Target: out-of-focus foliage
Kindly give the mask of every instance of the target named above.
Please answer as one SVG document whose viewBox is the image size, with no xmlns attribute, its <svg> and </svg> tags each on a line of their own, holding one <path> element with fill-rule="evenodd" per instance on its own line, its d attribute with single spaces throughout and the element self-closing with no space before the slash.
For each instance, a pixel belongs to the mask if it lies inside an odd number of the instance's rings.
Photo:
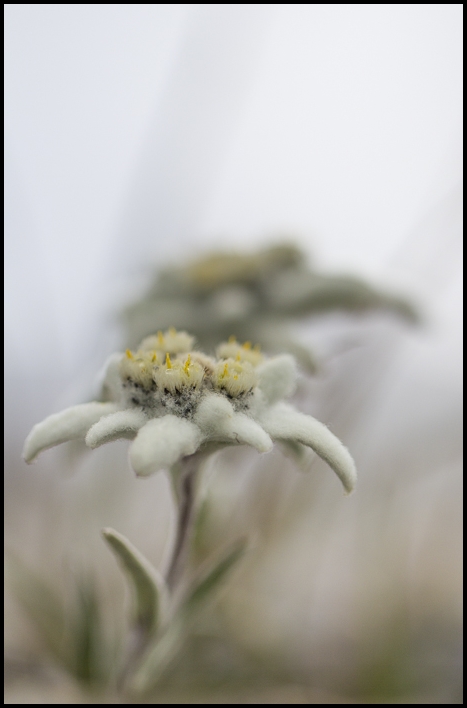
<svg viewBox="0 0 467 708">
<path fill-rule="evenodd" d="M 241 341 L 253 341 L 261 345 L 268 353 L 291 352 L 306 370 L 315 371 L 316 363 L 313 354 L 290 336 L 288 326 L 294 321 L 332 311 L 361 312 L 372 310 L 387 310 L 411 322 L 417 321 L 417 314 L 412 305 L 401 297 L 387 293 L 354 276 L 326 274 L 309 267 L 304 253 L 290 243 L 283 243 L 255 252 L 221 252 L 208 254 L 203 258 L 179 267 L 171 267 L 155 273 L 153 285 L 142 299 L 126 308 L 123 314 L 127 344 L 132 347 L 148 334 L 173 326 L 178 329 L 186 329 L 193 333 L 202 349 L 212 351 L 217 343 L 233 334 Z"/>
<path fill-rule="evenodd" d="M 103 605 L 93 578 L 86 574 L 69 578 L 66 589 L 53 587 L 50 582 L 39 577 L 16 558 L 7 557 L 7 582 L 13 590 L 18 601 L 37 629 L 48 653 L 55 663 L 80 683 L 91 688 L 107 684 L 115 668 L 112 664 L 116 654 L 116 647 L 109 638 L 104 626 Z"/>
</svg>

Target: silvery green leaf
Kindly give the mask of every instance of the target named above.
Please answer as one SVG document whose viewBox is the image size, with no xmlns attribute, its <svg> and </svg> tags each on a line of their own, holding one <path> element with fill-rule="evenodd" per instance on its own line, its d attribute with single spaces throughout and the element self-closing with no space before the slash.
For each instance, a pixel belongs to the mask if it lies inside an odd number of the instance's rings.
<svg viewBox="0 0 467 708">
<path fill-rule="evenodd" d="M 228 573 L 244 554 L 247 544 L 246 540 L 242 539 L 234 544 L 218 558 L 208 566 L 194 582 L 190 588 L 185 599 L 166 630 L 153 644 L 143 659 L 128 685 L 129 690 L 137 694 L 145 694 L 152 690 L 166 669 L 176 656 L 181 648 L 188 629 L 205 603 L 225 578 Z"/>
<path fill-rule="evenodd" d="M 205 496 L 200 503 L 199 508 L 194 521 L 191 547 L 195 558 L 197 559 L 203 557 L 203 550 L 205 546 L 205 538 L 208 531 L 209 521 L 211 513 L 212 500 L 207 496 Z"/>
<path fill-rule="evenodd" d="M 106 677 L 110 668 L 109 663 L 110 658 L 107 644 L 104 639 L 102 623 L 102 618 L 97 588 L 90 578 L 79 578 L 75 581 L 76 611 L 73 623 L 70 629 L 72 633 L 70 639 L 73 646 L 73 673 L 76 678 L 84 683 L 95 684 Z"/>
<path fill-rule="evenodd" d="M 155 686 L 164 672 L 174 659 L 182 647 L 184 641 L 186 629 L 180 615 L 174 618 L 164 633 L 153 642 L 151 647 L 144 657 L 138 668 L 127 682 L 126 686 L 130 694 L 143 695 L 151 691 Z"/>
<path fill-rule="evenodd" d="M 186 615 L 194 612 L 212 593 L 221 583 L 229 572 L 245 553 L 247 546 L 247 539 L 240 539 L 233 544 L 214 561 L 209 564 L 192 585 L 184 602 L 181 607 L 181 612 Z"/>
<path fill-rule="evenodd" d="M 129 580 L 134 592 L 134 624 L 147 635 L 153 634 L 160 624 L 166 601 L 166 588 L 163 578 L 147 559 L 121 534 L 111 528 L 107 528 L 102 531 L 103 536 L 116 556 Z"/>
</svg>

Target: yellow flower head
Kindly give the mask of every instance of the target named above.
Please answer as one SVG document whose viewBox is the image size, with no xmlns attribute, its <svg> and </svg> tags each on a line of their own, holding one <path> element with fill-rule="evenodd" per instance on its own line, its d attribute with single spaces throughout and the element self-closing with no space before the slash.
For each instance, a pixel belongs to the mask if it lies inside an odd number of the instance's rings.
<svg viewBox="0 0 467 708">
<path fill-rule="evenodd" d="M 247 361 L 240 361 L 229 358 L 217 363 L 212 376 L 213 385 L 215 389 L 224 391 L 233 398 L 236 398 L 250 392 L 258 384 L 258 379 L 252 364 Z"/>
<path fill-rule="evenodd" d="M 153 388 L 153 370 L 157 363 L 157 353 L 153 351 L 143 351 L 141 349 L 134 353 L 129 350 L 127 350 L 120 363 L 119 370 L 122 380 L 130 381 L 146 389 Z"/>
<path fill-rule="evenodd" d="M 224 342 L 219 345 L 216 351 L 217 357 L 221 359 L 229 359 L 231 358 L 243 362 L 248 362 L 255 366 L 259 365 L 263 360 L 264 358 L 260 351 L 259 344 L 252 348 L 252 347 L 250 342 L 246 342 L 242 345 L 236 341 L 235 337 L 231 337 L 228 342 Z"/>
<path fill-rule="evenodd" d="M 178 331 L 172 327 L 165 332 L 160 331 L 156 334 L 147 337 L 141 342 L 140 349 L 145 350 L 154 350 L 164 354 L 168 353 L 171 355 L 190 352 L 193 346 L 194 337 L 183 331 Z"/>
<path fill-rule="evenodd" d="M 164 364 L 153 369 L 153 379 L 159 389 L 168 391 L 173 394 L 177 391 L 179 392 L 185 389 L 200 389 L 204 376 L 204 368 L 199 362 L 193 361 L 190 354 L 186 357 L 178 358 L 172 361 L 169 354 L 167 352 Z"/>
</svg>

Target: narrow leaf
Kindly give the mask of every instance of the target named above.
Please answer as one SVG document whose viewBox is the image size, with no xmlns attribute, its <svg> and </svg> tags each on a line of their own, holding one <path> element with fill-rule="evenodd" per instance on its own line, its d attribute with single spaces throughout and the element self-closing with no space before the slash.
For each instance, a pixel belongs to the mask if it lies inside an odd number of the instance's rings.
<svg viewBox="0 0 467 708">
<path fill-rule="evenodd" d="M 182 606 L 181 611 L 185 613 L 190 613 L 202 603 L 220 584 L 231 569 L 244 554 L 247 546 L 247 539 L 241 539 L 233 544 L 227 552 L 224 552 L 220 558 L 210 565 L 209 569 L 202 574 L 192 586 Z"/>
<path fill-rule="evenodd" d="M 72 632 L 71 638 L 74 647 L 75 675 L 80 681 L 89 684 L 95 684 L 105 679 L 108 668 L 106 664 L 108 653 L 106 643 L 104 639 L 102 623 L 102 611 L 96 586 L 89 577 L 76 578 L 75 590 L 76 596 L 76 611 L 73 624 L 71 628 Z"/>
<path fill-rule="evenodd" d="M 183 645 L 186 630 L 181 615 L 177 615 L 173 620 L 165 632 L 158 638 L 144 658 L 139 667 L 128 682 L 127 687 L 129 692 L 138 695 L 143 695 L 149 693 L 155 686 L 164 672 L 180 651 Z"/>
<path fill-rule="evenodd" d="M 239 540 L 225 552 L 194 582 L 181 606 L 166 631 L 156 642 L 147 653 L 129 684 L 129 689 L 137 694 L 146 694 L 153 689 L 161 676 L 182 648 L 183 642 L 190 624 L 201 609 L 205 601 L 210 598 L 213 592 L 221 583 L 236 563 L 244 554 L 247 544 L 246 539 Z"/>
<path fill-rule="evenodd" d="M 102 531 L 103 536 L 116 556 L 121 566 L 129 580 L 134 592 L 134 621 L 138 628 L 148 635 L 154 633 L 160 624 L 162 611 L 165 604 L 166 589 L 164 581 L 158 572 L 142 554 L 121 534 L 111 528 L 107 528 Z"/>
</svg>

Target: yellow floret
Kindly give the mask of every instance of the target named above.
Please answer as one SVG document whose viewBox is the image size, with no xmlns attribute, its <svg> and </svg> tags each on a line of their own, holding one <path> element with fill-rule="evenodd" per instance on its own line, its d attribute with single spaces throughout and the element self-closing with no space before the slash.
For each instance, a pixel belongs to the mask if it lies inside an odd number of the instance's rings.
<svg viewBox="0 0 467 708">
<path fill-rule="evenodd" d="M 230 337 L 228 341 L 220 344 L 216 351 L 218 358 L 225 359 L 231 358 L 240 361 L 245 361 L 250 363 L 254 366 L 258 365 L 262 362 L 264 357 L 260 352 L 259 344 L 252 348 L 251 342 L 246 342 L 242 345 L 236 341 L 235 337 Z"/>
<path fill-rule="evenodd" d="M 160 331 L 157 334 L 146 337 L 140 344 L 140 349 L 145 350 L 155 350 L 164 354 L 168 353 L 173 355 L 181 353 L 186 353 L 191 350 L 194 342 L 194 337 L 183 331 L 178 332 L 172 327 L 164 333 Z"/>
<path fill-rule="evenodd" d="M 129 380 L 143 387 L 148 389 L 153 386 L 153 379 L 152 375 L 154 364 L 157 359 L 154 352 L 145 352 L 140 350 L 134 353 L 126 349 L 126 354 L 121 359 L 119 369 L 122 380 Z"/>
<path fill-rule="evenodd" d="M 229 357 L 227 360 L 218 362 L 213 373 L 212 378 L 214 388 L 218 390 L 223 390 L 233 397 L 237 397 L 251 391 L 257 385 L 257 376 L 252 364 L 247 361 L 239 361 Z"/>
<path fill-rule="evenodd" d="M 215 359 L 207 355 L 202 352 L 197 351 L 193 351 L 190 353 L 191 361 L 199 363 L 203 368 L 206 375 L 210 376 L 214 371 L 216 363 Z"/>
<path fill-rule="evenodd" d="M 167 352 L 165 366 L 157 367 L 153 369 L 153 379 L 160 390 L 167 390 L 172 394 L 185 388 L 197 389 L 201 386 L 204 376 L 204 369 L 202 365 L 196 361 L 192 361 L 190 353 L 186 359 L 182 358 L 171 361 L 169 354 Z"/>
</svg>

